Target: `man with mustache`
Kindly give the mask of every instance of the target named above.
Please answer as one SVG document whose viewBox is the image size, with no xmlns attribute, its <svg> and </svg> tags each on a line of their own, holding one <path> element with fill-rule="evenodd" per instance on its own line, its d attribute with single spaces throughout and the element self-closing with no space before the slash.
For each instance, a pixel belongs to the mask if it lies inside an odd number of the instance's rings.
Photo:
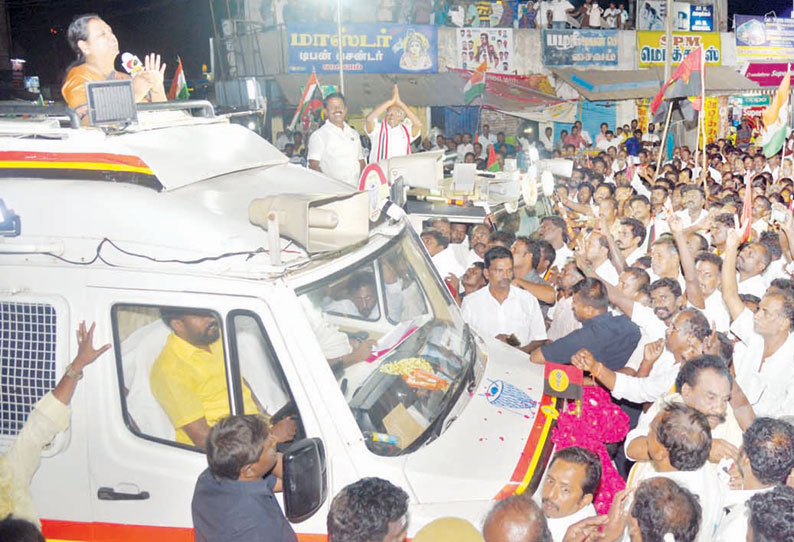
<svg viewBox="0 0 794 542">
<path fill-rule="evenodd" d="M 568 527 L 581 520 L 597 514 L 592 503 L 601 478 L 601 464 L 597 455 L 590 451 L 580 447 L 569 447 L 559 451 L 554 455 L 546 472 L 540 492 L 534 496 L 541 506 L 554 542 L 562 542 Z"/>
<path fill-rule="evenodd" d="M 683 403 L 705 415 L 712 432 L 712 443 L 709 460 L 714 463 L 718 462 L 724 457 L 737 458 L 742 439 L 742 430 L 729 403 L 731 396 L 733 381 L 729 370 L 724 361 L 717 356 L 705 355 L 688 361 L 682 366 L 676 379 L 676 392 L 670 392 L 661 397 L 645 412 L 640 416 L 637 426 L 628 433 L 625 442 L 626 457 L 634 461 L 649 460 L 647 438 L 651 422 L 666 405 L 672 403 Z"/>
<path fill-rule="evenodd" d="M 667 330 L 664 343 L 658 341 L 647 348 L 645 358 L 637 371 L 636 376 L 615 371 L 606 364 L 599 361 L 589 349 L 583 348 L 572 357 L 572 365 L 587 371 L 609 390 L 615 399 L 623 399 L 636 403 L 655 402 L 671 389 L 682 365 L 688 360 L 700 355 L 711 333 L 708 321 L 700 311 L 690 308 L 681 310 L 673 317 Z"/>
<path fill-rule="evenodd" d="M 465 297 L 461 309 L 464 319 L 484 338 L 495 338 L 528 352 L 547 340 L 547 336 L 542 314 L 538 301 L 531 293 L 512 285 L 514 276 L 513 265 L 513 256 L 509 249 L 498 246 L 488 250 L 485 254 L 484 265 L 484 274 L 488 282 L 488 288 L 484 287 Z"/>
<path fill-rule="evenodd" d="M 325 124 L 311 135 L 308 146 L 307 157 L 309 168 L 319 171 L 332 178 L 354 186 L 358 188 L 360 172 L 365 166 L 362 148 L 358 132 L 345 122 L 347 109 L 344 96 L 340 93 L 333 93 L 325 97 L 324 104 L 328 119 Z"/>
<path fill-rule="evenodd" d="M 204 449 L 211 426 L 230 414 L 223 345 L 218 319 L 213 312 L 196 309 L 169 308 L 161 308 L 161 317 L 172 332 L 168 337 L 165 346 L 151 368 L 150 383 L 152 393 L 171 421 L 176 430 L 176 441 Z M 292 440 L 296 432 L 295 422 L 288 418 L 274 425 L 271 430 L 280 443 Z M 244 381 L 241 386 L 244 412 L 253 414 L 261 411 L 248 385 Z"/>
</svg>

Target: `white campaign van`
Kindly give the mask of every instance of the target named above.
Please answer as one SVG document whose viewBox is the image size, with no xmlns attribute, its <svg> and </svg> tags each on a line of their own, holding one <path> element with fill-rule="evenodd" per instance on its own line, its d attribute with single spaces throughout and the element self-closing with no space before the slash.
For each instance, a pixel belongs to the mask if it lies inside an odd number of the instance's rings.
<svg viewBox="0 0 794 542">
<path fill-rule="evenodd" d="M 198 119 L 183 111 L 139 112 L 139 122 L 115 130 L 64 126 L 54 117 L 0 119 L 0 332 L 2 389 L 0 451 L 5 450 L 21 428 L 34 403 L 56 383 L 76 353 L 75 329 L 80 321 L 96 322 L 95 346 L 110 342 L 113 348 L 87 369 L 72 402 L 71 427 L 48 446 L 31 488 L 46 538 L 60 540 L 192 540 L 191 500 L 195 481 L 206 465 L 205 453 L 183 442 L 150 389 L 150 371 L 171 332 L 161 318 L 161 311 L 180 310 L 214 315 L 221 328 L 229 412 L 243 413 L 243 391 L 247 388 L 270 416 L 293 415 L 299 432 L 286 450 L 284 508 L 301 540 L 323 539 L 330 499 L 347 484 L 366 476 L 386 477 L 410 495 L 410 535 L 433 518 L 454 515 L 479 523 L 495 499 L 536 487 L 550 453 L 553 400 L 543 394 L 543 367 L 529 363 L 525 354 L 499 342 L 476 337 L 465 323 L 408 222 L 385 217 L 370 223 L 369 195 L 294 164 L 253 132 L 210 114 Z M 370 358 L 346 367 L 336 361 L 363 338 L 378 340 Z"/>
</svg>

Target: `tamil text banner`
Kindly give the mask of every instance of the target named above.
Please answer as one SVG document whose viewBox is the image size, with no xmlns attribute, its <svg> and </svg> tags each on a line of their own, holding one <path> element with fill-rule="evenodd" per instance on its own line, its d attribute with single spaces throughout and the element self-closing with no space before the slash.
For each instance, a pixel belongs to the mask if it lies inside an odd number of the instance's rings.
<svg viewBox="0 0 794 542">
<path fill-rule="evenodd" d="M 734 21 L 737 61 L 761 60 L 784 61 L 791 61 L 794 56 L 794 19 L 782 18 L 766 18 L 758 16 L 735 15 Z"/>
<path fill-rule="evenodd" d="M 488 70 L 503 73 L 513 73 L 517 67 L 514 55 L 514 42 L 512 29 L 498 28 L 461 28 L 456 30 L 457 36 L 457 42 L 456 67 L 470 70 L 474 70 L 484 62 L 487 62 Z"/>
<path fill-rule="evenodd" d="M 342 27 L 342 40 L 345 72 L 358 73 L 436 73 L 438 68 L 437 39 L 437 27 L 430 25 L 357 24 L 347 24 Z M 320 23 L 291 23 L 286 26 L 289 73 L 334 73 L 339 71 L 337 25 Z"/>
<path fill-rule="evenodd" d="M 692 51 L 702 46 L 705 50 L 706 64 L 717 65 L 721 63 L 720 33 L 694 33 L 674 32 L 673 36 L 672 51 L 672 65 L 677 65 Z M 659 65 L 665 65 L 666 37 L 664 32 L 650 31 L 637 31 L 638 67 L 643 68 Z"/>
<path fill-rule="evenodd" d="M 583 66 L 616 66 L 618 62 L 618 30 L 603 30 L 549 29 L 542 31 L 544 65 L 550 67 Z"/>
</svg>

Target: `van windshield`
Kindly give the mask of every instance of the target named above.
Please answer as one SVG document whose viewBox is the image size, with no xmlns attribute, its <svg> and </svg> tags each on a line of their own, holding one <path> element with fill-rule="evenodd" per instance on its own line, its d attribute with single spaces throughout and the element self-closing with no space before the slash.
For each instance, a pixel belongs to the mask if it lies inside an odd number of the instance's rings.
<svg viewBox="0 0 794 542">
<path fill-rule="evenodd" d="M 370 450 L 379 455 L 397 455 L 414 450 L 440 431 L 444 419 L 472 375 L 472 367 L 476 354 L 472 337 L 451 297 L 437 277 L 416 234 L 407 226 L 402 233 L 370 256 L 343 270 L 300 291 L 299 296 L 303 307 Z"/>
</svg>

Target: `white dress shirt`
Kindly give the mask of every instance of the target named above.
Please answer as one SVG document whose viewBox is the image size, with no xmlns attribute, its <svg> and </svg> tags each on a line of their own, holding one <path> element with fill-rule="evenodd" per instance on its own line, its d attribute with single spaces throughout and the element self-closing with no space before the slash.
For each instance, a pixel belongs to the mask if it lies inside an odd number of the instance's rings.
<svg viewBox="0 0 794 542">
<path fill-rule="evenodd" d="M 609 259 L 608 259 L 603 262 L 594 270 L 598 277 L 605 281 L 613 286 L 617 286 L 619 281 L 619 275 L 616 269 Z"/>
<path fill-rule="evenodd" d="M 313 133 L 309 140 L 307 155 L 307 160 L 315 160 L 319 162 L 320 170 L 328 176 L 356 187 L 358 187 L 361 167 L 360 162 L 363 157 L 363 153 L 358 132 L 345 122 L 342 129 L 327 120 L 324 125 Z"/>
<path fill-rule="evenodd" d="M 522 346 L 536 340 L 545 340 L 547 336 L 542 313 L 537 299 L 528 292 L 511 285 L 507 298 L 500 304 L 492 295 L 489 287 L 484 287 L 465 297 L 461 308 L 464 319 L 483 337 L 495 337 L 500 334 L 514 334 Z"/>
<path fill-rule="evenodd" d="M 737 343 L 734 358 L 735 378 L 753 408 L 756 416 L 780 417 L 786 415 L 794 415 L 794 351 L 794 334 L 789 334 L 787 339 L 776 352 L 764 360 L 764 338 L 754 331 L 753 313 L 746 308 L 732 324 L 730 329 L 743 343 Z"/>
<path fill-rule="evenodd" d="M 369 158 L 369 163 L 376 163 L 382 160 L 394 157 L 405 156 L 410 154 L 411 142 L 420 135 L 412 136 L 412 126 L 410 121 L 406 121 L 395 127 L 391 127 L 384 121 L 376 122 L 372 132 L 368 134 L 371 142 L 371 148 Z M 384 158 L 378 159 L 378 152 L 379 142 L 386 147 L 385 152 L 386 154 Z"/>
<path fill-rule="evenodd" d="M 560 271 L 563 267 L 569 260 L 574 258 L 574 252 L 564 244 L 560 248 L 555 250 L 555 259 L 552 266 L 558 268 Z"/>
<path fill-rule="evenodd" d="M 719 290 L 715 290 L 709 297 L 705 298 L 705 306 L 702 312 L 706 317 L 710 324 L 719 332 L 727 333 L 730 328 L 730 315 Z"/>
<path fill-rule="evenodd" d="M 431 258 L 431 259 L 443 281 L 450 273 L 456 277 L 459 278 L 465 273 L 466 268 L 457 261 L 455 250 L 451 247 L 454 245 L 450 245 Z"/>
<path fill-rule="evenodd" d="M 598 515 L 592 503 L 585 506 L 579 510 L 568 516 L 557 518 L 546 517 L 547 525 L 551 534 L 552 542 L 562 542 L 569 527 L 574 524 L 587 518 L 593 517 Z M 538 505 L 542 505 L 541 491 L 542 486 L 541 484 L 533 498 Z"/>
<path fill-rule="evenodd" d="M 737 273 L 737 285 L 739 294 L 750 294 L 762 298 L 766 292 L 768 285 L 763 273 L 755 275 L 743 281 L 740 281 Z"/>
<path fill-rule="evenodd" d="M 549 308 L 547 316 L 551 321 L 547 332 L 548 338 L 551 342 L 557 340 L 582 327 L 582 323 L 576 318 L 573 309 L 573 296 L 568 296 L 558 300 L 556 304 Z"/>
<path fill-rule="evenodd" d="M 749 516 L 749 509 L 746 504 L 754 495 L 771 491 L 773 487 L 768 488 L 751 490 L 732 490 L 728 491 L 725 497 L 724 508 L 725 514 L 720 523 L 714 538 L 714 542 L 746 542 L 747 534 L 747 528 Z"/>
<path fill-rule="evenodd" d="M 699 223 L 704 220 L 708 215 L 708 211 L 702 209 L 695 220 L 692 220 L 690 213 L 687 209 L 683 209 L 683 210 L 675 212 L 675 215 L 681 218 L 683 228 L 686 228 Z"/>
<path fill-rule="evenodd" d="M 645 243 L 643 243 L 633 251 L 625 259 L 627 266 L 633 266 L 639 259 L 648 254 L 644 247 Z"/>
<path fill-rule="evenodd" d="M 650 343 L 665 337 L 666 328 L 666 324 L 656 316 L 651 307 L 647 307 L 636 301 L 633 305 L 632 315 L 631 319 L 640 328 L 641 334 L 641 338 L 625 366 L 634 370 L 638 370 L 643 360 L 645 346 Z"/>
<path fill-rule="evenodd" d="M 648 376 L 642 377 L 636 377 L 617 372 L 614 387 L 612 391 L 612 396 L 618 399 L 626 399 L 634 403 L 654 402 L 671 390 L 681 367 L 676 361 L 672 353 L 666 349 L 655 362 Z"/>
</svg>

